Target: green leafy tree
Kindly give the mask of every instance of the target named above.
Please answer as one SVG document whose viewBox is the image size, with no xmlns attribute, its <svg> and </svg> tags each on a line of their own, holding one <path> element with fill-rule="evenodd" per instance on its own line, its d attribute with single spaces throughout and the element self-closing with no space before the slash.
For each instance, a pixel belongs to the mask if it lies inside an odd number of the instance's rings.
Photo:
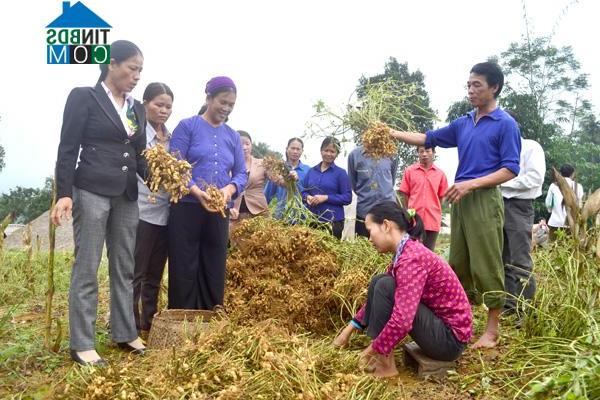
<svg viewBox="0 0 600 400">
<path fill-rule="evenodd" d="M 252 156 L 256 158 L 263 158 L 268 155 L 274 156 L 280 159 L 283 159 L 283 155 L 276 151 L 272 150 L 268 144 L 263 142 L 256 142 L 252 144 Z"/>
<path fill-rule="evenodd" d="M 386 81 L 394 81 L 398 83 L 398 87 L 408 84 L 414 85 L 416 95 L 413 102 L 408 107 L 412 116 L 412 122 L 415 128 L 420 132 L 424 132 L 427 130 L 432 129 L 435 117 L 435 112 L 431 109 L 429 95 L 425 88 L 424 76 L 421 71 L 417 70 L 413 72 L 410 71 L 407 63 L 399 63 L 396 58 L 390 57 L 384 67 L 384 72 L 370 77 L 362 76 L 359 80 L 359 85 L 357 88 L 357 94 L 359 99 L 364 98 L 366 88 L 369 84 L 378 83 Z M 385 119 L 381 122 L 387 122 Z"/>
<path fill-rule="evenodd" d="M 529 104 L 545 123 L 553 122 L 570 127 L 570 131 L 574 130 L 576 121 L 588 113 L 592 109 L 589 101 L 584 99 L 582 94 L 589 86 L 587 75 L 582 72 L 580 63 L 576 59 L 571 46 L 555 47 L 549 37 L 538 37 L 511 43 L 508 49 L 501 54 L 502 65 L 507 78 L 506 83 L 507 94 L 513 93 L 526 94 L 531 97 Z"/>
<path fill-rule="evenodd" d="M 0 219 L 2 219 L 11 212 L 14 212 L 15 218 L 14 223 L 28 223 L 49 209 L 51 204 L 52 190 L 52 178 L 47 177 L 43 188 L 24 188 L 19 186 L 10 190 L 8 194 L 2 194 L 0 197 Z"/>
<path fill-rule="evenodd" d="M 450 123 L 451 122 L 460 117 L 471 111 L 473 107 L 469 101 L 465 97 L 465 99 L 457 101 L 451 104 L 447 111 L 447 115 L 446 122 Z"/>
</svg>

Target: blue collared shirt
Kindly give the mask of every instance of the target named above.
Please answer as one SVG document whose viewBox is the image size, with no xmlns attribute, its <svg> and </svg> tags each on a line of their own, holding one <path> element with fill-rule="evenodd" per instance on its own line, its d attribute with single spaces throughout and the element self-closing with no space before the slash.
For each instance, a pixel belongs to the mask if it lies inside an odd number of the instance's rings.
<svg viewBox="0 0 600 400">
<path fill-rule="evenodd" d="M 187 160 L 192 166 L 192 180 L 188 186 L 195 184 L 203 190 L 210 183 L 220 189 L 229 184 L 236 185 L 236 193 L 232 196 L 233 200 L 244 190 L 247 180 L 246 167 L 239 134 L 224 123 L 217 127 L 212 126 L 200 116 L 194 116 L 181 121 L 174 130 L 170 142 L 170 151 L 177 156 Z M 182 201 L 193 202 L 199 202 L 192 194 L 182 197 Z"/>
<path fill-rule="evenodd" d="M 170 202 L 169 204 L 170 195 L 161 189 L 159 193 L 155 197 L 155 202 L 150 202 L 149 197 L 152 193 L 141 177 L 137 174 L 138 194 L 139 219 L 154 225 L 165 226 L 168 220 Z M 153 147 L 159 143 L 156 132 L 150 123 L 146 123 L 146 141 L 148 149 Z M 171 136 L 164 126 L 167 137 Z M 167 142 L 165 146 L 167 151 L 169 150 L 169 145 Z"/>
<path fill-rule="evenodd" d="M 394 189 L 394 185 L 397 167 L 397 159 L 385 158 L 378 160 L 369 157 L 364 154 L 363 146 L 359 146 L 352 151 L 348 157 L 348 173 L 353 189 L 357 196 L 357 217 L 364 218 L 370 209 L 377 204 L 384 201 L 396 201 L 396 197 Z"/>
<path fill-rule="evenodd" d="M 302 199 L 310 211 L 319 216 L 319 220 L 327 222 L 334 221 L 341 221 L 345 218 L 343 206 L 351 203 L 352 195 L 350 180 L 345 170 L 332 163 L 328 169 L 322 172 L 321 169 L 321 162 L 308 171 L 303 183 Z M 328 200 L 315 206 L 308 206 L 305 199 L 309 195 L 319 195 L 324 194 L 328 196 Z"/>
<path fill-rule="evenodd" d="M 276 197 L 277 205 L 274 216 L 274 217 L 278 219 L 282 216 L 285 209 L 287 198 L 287 191 L 285 187 L 277 185 L 269 180 L 265 186 L 264 192 L 267 202 L 270 203 Z M 299 161 L 298 165 L 293 169 L 298 175 L 298 180 L 295 182 L 300 194 L 303 189 L 303 181 L 310 168 L 309 166 Z"/>
<path fill-rule="evenodd" d="M 473 179 L 488 175 L 502 168 L 506 168 L 518 176 L 520 170 L 519 165 L 521 147 L 520 132 L 515 120 L 502 109 L 497 108 L 489 114 L 483 116 L 475 124 L 475 110 L 455 120 L 447 126 L 440 129 L 427 132 L 425 146 L 430 147 L 437 146 L 445 148 L 458 147 L 459 164 L 455 177 L 455 182 Z"/>
</svg>

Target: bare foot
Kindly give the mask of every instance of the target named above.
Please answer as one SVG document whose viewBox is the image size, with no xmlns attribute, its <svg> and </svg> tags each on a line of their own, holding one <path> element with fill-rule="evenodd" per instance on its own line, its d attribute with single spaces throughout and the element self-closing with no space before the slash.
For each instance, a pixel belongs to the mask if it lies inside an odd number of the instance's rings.
<svg viewBox="0 0 600 400">
<path fill-rule="evenodd" d="M 477 342 L 472 345 L 472 349 L 491 348 L 495 348 L 498 343 L 498 333 L 489 332 L 485 332 L 477 341 Z"/>
<path fill-rule="evenodd" d="M 398 371 L 395 362 L 393 351 L 389 356 L 378 354 L 373 357 L 375 368 L 373 372 L 373 376 L 380 378 L 385 378 L 392 377 L 398 375 Z"/>
</svg>

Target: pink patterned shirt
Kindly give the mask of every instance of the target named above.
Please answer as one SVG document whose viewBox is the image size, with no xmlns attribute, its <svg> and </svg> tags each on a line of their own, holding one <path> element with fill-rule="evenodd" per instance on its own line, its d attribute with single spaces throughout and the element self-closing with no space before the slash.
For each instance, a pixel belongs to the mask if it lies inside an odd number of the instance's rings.
<svg viewBox="0 0 600 400">
<path fill-rule="evenodd" d="M 390 264 L 386 272 L 395 278 L 396 287 L 394 296 L 395 300 L 391 316 L 389 320 L 381 332 L 372 342 L 372 348 L 378 353 L 387 355 L 411 330 L 418 306 L 420 302 L 426 306 L 449 327 L 460 342 L 467 343 L 472 335 L 472 316 L 471 309 L 467 296 L 456 275 L 449 265 L 442 259 L 419 242 L 415 240 L 408 240 L 395 264 Z M 365 306 L 363 305 L 354 318 L 358 321 L 363 321 Z"/>
</svg>

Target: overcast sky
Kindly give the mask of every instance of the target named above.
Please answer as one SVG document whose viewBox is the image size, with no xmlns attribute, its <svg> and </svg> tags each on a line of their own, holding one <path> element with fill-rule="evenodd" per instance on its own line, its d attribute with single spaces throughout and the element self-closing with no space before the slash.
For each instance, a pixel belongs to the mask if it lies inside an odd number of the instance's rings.
<svg viewBox="0 0 600 400">
<path fill-rule="evenodd" d="M 380 73 L 390 55 L 423 72 L 433 106 L 441 120 L 445 119 L 448 106 L 465 95 L 465 83 L 472 65 L 506 49 L 510 42 L 520 40 L 525 31 L 522 0 L 495 1 L 469 0 L 439 1 L 347 1 L 278 1 L 84 0 L 87 6 L 112 26 L 108 41 L 127 39 L 136 43 L 144 54 L 144 71 L 133 96 L 140 99 L 146 84 L 155 81 L 166 82 L 175 93 L 174 112 L 167 124 L 172 130 L 179 120 L 195 114 L 203 103 L 205 82 L 214 75 L 229 75 L 238 86 L 238 100 L 230 119 L 231 127 L 248 131 L 255 141 L 263 141 L 282 153 L 288 138 L 302 135 L 312 112 L 312 105 L 320 98 L 333 105 L 340 105 L 347 101 L 360 76 Z M 72 87 L 95 85 L 99 72 L 98 65 L 46 65 L 46 26 L 62 13 L 62 0 L 32 1 L 4 1 L 0 3 L 0 35 L 2 46 L 0 112 L 0 143 L 6 150 L 6 167 L 0 174 L 0 193 L 18 186 L 39 187 L 53 173 L 65 100 Z M 600 102 L 600 53 L 598 49 L 600 2 L 593 0 L 525 1 L 532 34 L 545 35 L 555 30 L 554 44 L 571 45 L 585 72 L 589 73 L 592 90 L 588 93 L 597 113 Z M 438 152 L 441 158 L 438 163 L 452 179 L 456 162 L 451 153 Z M 304 161 L 313 164 L 320 160 L 317 142 L 307 143 Z M 345 167 L 345 159 L 338 162 Z"/>
</svg>

